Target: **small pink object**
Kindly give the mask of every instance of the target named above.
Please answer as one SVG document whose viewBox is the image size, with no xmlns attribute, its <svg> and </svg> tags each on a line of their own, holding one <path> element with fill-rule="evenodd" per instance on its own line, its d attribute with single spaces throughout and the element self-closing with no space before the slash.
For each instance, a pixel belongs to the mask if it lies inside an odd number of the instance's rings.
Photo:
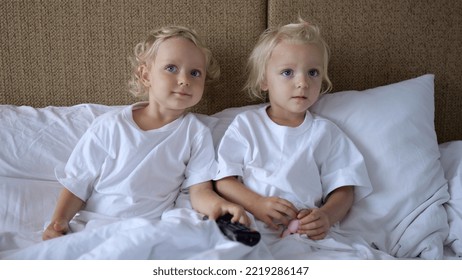
<svg viewBox="0 0 462 280">
<path fill-rule="evenodd" d="M 282 232 L 281 237 L 282 238 L 287 236 L 288 235 L 292 234 L 297 233 L 297 232 L 299 228 L 300 221 L 297 219 L 292 219 L 286 229 Z"/>
</svg>

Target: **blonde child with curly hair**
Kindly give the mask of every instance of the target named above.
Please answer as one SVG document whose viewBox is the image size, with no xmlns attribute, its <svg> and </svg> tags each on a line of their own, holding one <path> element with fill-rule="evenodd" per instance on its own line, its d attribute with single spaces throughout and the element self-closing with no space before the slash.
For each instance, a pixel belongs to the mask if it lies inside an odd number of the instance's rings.
<svg viewBox="0 0 462 280">
<path fill-rule="evenodd" d="M 220 197 L 213 190 L 211 181 L 216 171 L 215 153 L 210 131 L 194 114 L 186 111 L 201 100 L 206 83 L 218 77 L 219 68 L 209 49 L 204 45 L 196 33 L 189 28 L 178 26 L 169 26 L 154 31 L 142 42 L 135 47 L 133 60 L 133 76 L 129 83 L 130 92 L 139 97 L 147 97 L 147 101 L 142 101 L 118 110 L 111 111 L 97 118 L 79 141 L 63 169 L 57 171 L 57 179 L 64 187 L 61 193 L 51 221 L 41 237 L 45 240 L 58 237 L 70 232 L 70 221 L 89 227 L 90 223 L 95 226 L 127 218 L 140 217 L 157 221 L 165 211 L 173 208 L 180 191 L 189 191 L 191 205 L 197 211 L 213 219 L 230 212 L 234 221 L 248 223 L 248 219 L 243 208 Z"/>
</svg>

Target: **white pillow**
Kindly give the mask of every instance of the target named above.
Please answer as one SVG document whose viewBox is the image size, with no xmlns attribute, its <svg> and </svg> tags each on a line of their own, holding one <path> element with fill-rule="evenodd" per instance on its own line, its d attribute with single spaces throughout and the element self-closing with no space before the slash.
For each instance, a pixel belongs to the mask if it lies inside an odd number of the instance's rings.
<svg viewBox="0 0 462 280">
<path fill-rule="evenodd" d="M 0 176 L 18 178 L 40 180 L 55 180 L 54 169 L 57 165 L 65 163 L 78 140 L 97 116 L 118 107 L 114 107 L 94 104 L 81 104 L 67 107 L 57 107 L 35 108 L 27 106 L 0 105 L 0 141 L 2 145 L 0 149 Z"/>
<path fill-rule="evenodd" d="M 458 257 L 462 257 L 462 141 L 454 141 L 445 143 L 439 145 L 441 156 L 441 161 L 445 175 L 448 180 L 449 187 L 450 199 L 445 205 L 447 211 L 450 229 L 448 238 L 446 242 Z"/>
<path fill-rule="evenodd" d="M 333 121 L 352 139 L 364 156 L 374 190 L 372 194 L 356 203 L 341 224 L 342 228 L 359 233 L 373 246 L 394 256 L 401 258 L 419 257 L 429 259 L 439 259 L 443 257 L 443 245 L 449 231 L 446 212 L 443 205 L 449 198 L 448 187 L 439 158 L 440 154 L 434 127 L 434 75 L 428 74 L 420 77 L 389 85 L 361 91 L 348 91 L 325 95 L 313 106 L 312 111 Z"/>
</svg>

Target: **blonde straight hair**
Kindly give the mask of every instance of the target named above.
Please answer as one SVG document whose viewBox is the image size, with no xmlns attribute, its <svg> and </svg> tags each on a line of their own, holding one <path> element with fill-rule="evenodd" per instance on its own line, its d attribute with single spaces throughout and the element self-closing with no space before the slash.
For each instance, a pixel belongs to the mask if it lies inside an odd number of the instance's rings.
<svg viewBox="0 0 462 280">
<path fill-rule="evenodd" d="M 322 74 L 323 84 L 321 90 L 321 94 L 328 92 L 332 89 L 332 84 L 328 76 L 329 47 L 322 37 L 320 28 L 316 25 L 299 18 L 298 23 L 293 23 L 273 28 L 268 29 L 260 35 L 259 39 L 249 57 L 247 65 L 247 81 L 244 88 L 248 92 L 251 97 L 258 99 L 266 100 L 266 93 L 261 88 L 261 84 L 265 78 L 265 72 L 267 64 L 273 50 L 278 43 L 285 40 L 291 43 L 302 44 L 313 44 L 319 47 L 323 55 L 323 65 Z"/>
</svg>

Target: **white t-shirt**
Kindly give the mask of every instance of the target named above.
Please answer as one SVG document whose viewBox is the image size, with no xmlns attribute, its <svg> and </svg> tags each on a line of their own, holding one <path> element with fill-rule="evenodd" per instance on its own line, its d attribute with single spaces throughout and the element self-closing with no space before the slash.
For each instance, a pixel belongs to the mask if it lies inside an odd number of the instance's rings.
<svg viewBox="0 0 462 280">
<path fill-rule="evenodd" d="M 158 129 L 146 131 L 141 130 L 134 121 L 132 115 L 132 110 L 144 106 L 148 103 L 138 103 L 119 110 L 111 111 L 97 118 L 79 141 L 72 153 L 64 169 L 56 171 L 57 178 L 60 183 L 81 199 L 86 202 L 83 220 L 97 218 L 119 218 L 142 217 L 150 219 L 159 219 L 164 211 L 173 207 L 180 190 L 186 189 L 195 184 L 211 180 L 216 173 L 216 162 L 211 133 L 208 127 L 201 123 L 194 114 L 190 113 Z"/>
<path fill-rule="evenodd" d="M 355 186 L 355 200 L 361 199 L 372 191 L 371 184 L 366 169 L 363 157 L 352 142 L 335 124 L 328 120 L 312 114 L 307 111 L 304 122 L 298 127 L 279 126 L 268 117 L 265 106 L 238 114 L 226 131 L 219 145 L 217 154 L 218 160 L 218 172 L 215 180 L 230 176 L 238 176 L 246 186 L 263 196 L 276 196 L 290 200 L 298 209 L 320 207 L 329 193 L 339 187 L 349 185 Z"/>
</svg>

